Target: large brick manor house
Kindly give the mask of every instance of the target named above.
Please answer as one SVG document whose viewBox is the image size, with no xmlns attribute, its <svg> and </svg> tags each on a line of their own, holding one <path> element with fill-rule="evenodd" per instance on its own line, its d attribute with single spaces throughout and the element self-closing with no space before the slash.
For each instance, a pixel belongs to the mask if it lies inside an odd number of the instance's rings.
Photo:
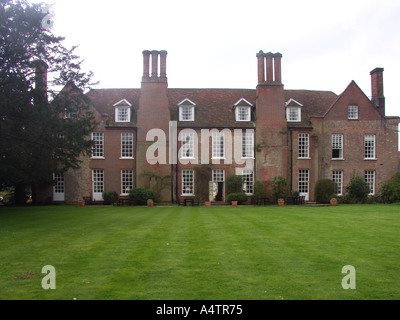
<svg viewBox="0 0 400 320">
<path fill-rule="evenodd" d="M 381 183 L 390 178 L 400 167 L 400 153 L 398 149 L 398 126 L 400 118 L 385 116 L 385 100 L 383 92 L 383 68 L 377 68 L 371 71 L 371 100 L 353 80 L 340 95 L 327 91 L 299 90 L 285 90 L 281 77 L 281 53 L 256 53 L 258 72 L 258 82 L 255 89 L 178 89 L 168 88 L 166 68 L 167 51 L 143 51 L 143 74 L 140 89 L 94 89 L 86 94 L 100 126 L 90 136 L 94 143 L 91 157 L 84 158 L 81 168 L 55 176 L 55 185 L 42 193 L 42 197 L 52 197 L 53 201 L 73 202 L 88 196 L 94 201 L 102 201 L 102 191 L 116 191 L 120 197 L 126 197 L 130 189 L 143 186 L 158 188 L 160 201 L 174 201 L 196 196 L 198 166 L 209 166 L 208 189 L 210 200 L 222 200 L 227 197 L 225 181 L 229 175 L 242 175 L 244 192 L 252 195 L 256 181 L 270 181 L 275 177 L 282 176 L 287 178 L 290 192 L 297 191 L 308 200 L 314 200 L 314 187 L 317 180 L 329 178 L 338 184 L 338 193 L 342 194 L 354 173 L 364 176 L 372 194 L 378 191 Z"/>
</svg>

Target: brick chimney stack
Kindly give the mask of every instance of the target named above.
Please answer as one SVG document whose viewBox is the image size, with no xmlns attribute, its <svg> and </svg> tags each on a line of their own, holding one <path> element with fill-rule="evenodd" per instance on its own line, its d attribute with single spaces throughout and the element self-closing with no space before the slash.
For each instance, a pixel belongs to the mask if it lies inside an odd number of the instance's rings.
<svg viewBox="0 0 400 320">
<path fill-rule="evenodd" d="M 143 53 L 143 73 L 142 82 L 167 82 L 166 69 L 166 61 L 167 51 L 163 50 L 159 51 L 155 50 L 150 51 L 146 50 Z M 150 70 L 150 64 L 151 66 L 151 73 Z"/>
<path fill-rule="evenodd" d="M 372 95 L 371 100 L 381 112 L 384 116 L 385 114 L 385 99 L 383 91 L 383 73 L 384 69 L 382 68 L 376 68 L 370 72 L 371 78 L 371 87 Z"/>
<path fill-rule="evenodd" d="M 272 52 L 264 53 L 261 49 L 256 55 L 258 62 L 258 83 L 260 84 L 265 82 L 270 83 L 281 84 L 282 79 L 281 78 L 281 59 L 282 55 L 279 53 L 270 53 Z"/>
</svg>

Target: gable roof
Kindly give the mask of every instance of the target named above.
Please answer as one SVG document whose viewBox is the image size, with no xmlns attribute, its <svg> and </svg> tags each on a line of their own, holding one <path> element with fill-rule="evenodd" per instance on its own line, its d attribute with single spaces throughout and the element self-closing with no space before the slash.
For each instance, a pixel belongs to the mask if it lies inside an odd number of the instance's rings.
<svg viewBox="0 0 400 320">
<path fill-rule="evenodd" d="M 306 113 L 310 117 L 320 117 L 324 116 L 327 111 L 336 100 L 338 96 L 331 91 L 302 90 L 285 90 L 284 93 L 286 102 L 293 100 L 302 105 L 302 113 Z"/>
</svg>

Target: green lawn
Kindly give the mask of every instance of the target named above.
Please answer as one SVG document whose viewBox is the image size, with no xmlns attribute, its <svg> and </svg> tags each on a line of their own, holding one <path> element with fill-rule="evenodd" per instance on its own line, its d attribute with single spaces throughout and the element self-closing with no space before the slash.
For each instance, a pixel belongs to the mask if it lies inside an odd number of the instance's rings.
<svg viewBox="0 0 400 320">
<path fill-rule="evenodd" d="M 387 205 L 343 205 L 335 207 L 179 207 L 94 207 L 58 206 L 15 208 L 0 207 L 0 299 L 61 299 L 65 300 L 126 299 L 256 299 L 384 299 L 389 300 L 400 299 L 400 204 Z M 356 289 L 343 290 L 341 268 L 346 265 L 353 265 L 356 271 Z M 53 265 L 56 271 L 56 290 L 44 290 L 41 285 L 44 275 L 41 271 L 44 265 Z"/>
</svg>

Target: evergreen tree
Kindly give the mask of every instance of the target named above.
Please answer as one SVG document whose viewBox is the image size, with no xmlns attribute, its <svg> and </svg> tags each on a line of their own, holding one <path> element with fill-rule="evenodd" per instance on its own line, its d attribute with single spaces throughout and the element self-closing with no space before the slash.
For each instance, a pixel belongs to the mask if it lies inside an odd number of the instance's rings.
<svg viewBox="0 0 400 320">
<path fill-rule="evenodd" d="M 76 48 L 68 49 L 62 45 L 64 38 L 54 36 L 48 23 L 48 14 L 45 4 L 32 4 L 25 0 L 0 0 L 0 188 L 14 186 L 17 203 L 25 203 L 24 188 L 32 188 L 33 193 L 38 186 L 52 182 L 53 173 L 63 172 L 70 168 L 79 168 L 80 156 L 90 152 L 91 142 L 88 137 L 96 125 L 93 114 L 89 111 L 88 102 L 83 92 L 91 85 L 92 73 L 86 73 L 81 70 L 82 61 L 74 52 Z M 59 88 L 64 88 L 62 92 L 58 92 Z"/>
</svg>

